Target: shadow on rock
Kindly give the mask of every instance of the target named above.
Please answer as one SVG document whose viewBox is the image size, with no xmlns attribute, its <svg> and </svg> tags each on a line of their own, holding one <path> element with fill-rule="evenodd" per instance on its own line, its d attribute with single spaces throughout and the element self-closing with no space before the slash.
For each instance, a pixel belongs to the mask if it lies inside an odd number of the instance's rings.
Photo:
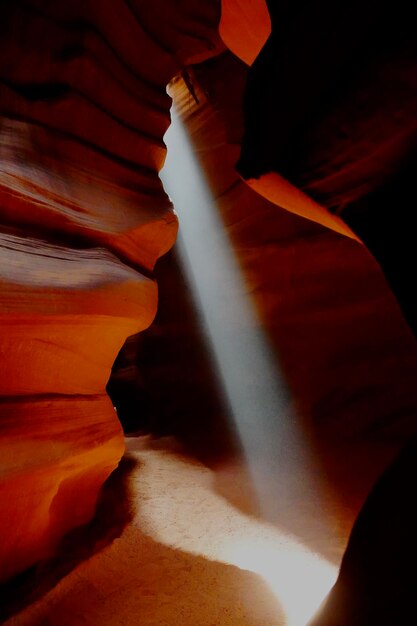
<svg viewBox="0 0 417 626">
<path fill-rule="evenodd" d="M 37 600 L 48 592 L 65 576 L 69 573 L 80 563 L 100 551 L 121 535 L 125 527 L 133 518 L 134 513 L 130 491 L 129 478 L 133 470 L 137 468 L 138 462 L 129 456 L 124 456 L 121 460 L 116 470 L 111 474 L 102 487 L 97 504 L 95 515 L 91 522 L 75 529 L 66 534 L 61 541 L 53 557 L 39 563 L 0 586 L 0 618 L 2 622 Z"/>
<path fill-rule="evenodd" d="M 417 623 L 417 601 L 416 597 L 417 581 L 417 544 L 416 540 L 417 510 L 415 503 L 415 489 L 417 477 L 417 442 L 406 447 L 398 458 L 383 475 L 371 492 L 354 525 L 342 563 L 339 577 L 318 615 L 308 626 L 391 626 Z"/>
</svg>

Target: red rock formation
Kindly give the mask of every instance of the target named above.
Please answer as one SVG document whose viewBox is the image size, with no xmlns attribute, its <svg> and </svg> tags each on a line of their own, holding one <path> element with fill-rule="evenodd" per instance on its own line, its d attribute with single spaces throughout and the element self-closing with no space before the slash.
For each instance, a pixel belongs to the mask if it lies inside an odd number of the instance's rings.
<svg viewBox="0 0 417 626">
<path fill-rule="evenodd" d="M 246 0 L 222 0 L 222 6 L 221 19 L 219 27 L 219 32 L 228 49 L 235 55 L 247 64 L 251 66 L 264 45 L 271 32 L 271 21 L 267 5 L 265 0 L 253 0 L 249 2 Z"/>
<path fill-rule="evenodd" d="M 248 293 L 253 294 L 262 322 L 273 344 L 301 414 L 324 448 L 328 473 L 334 483 L 351 484 L 348 492 L 337 495 L 355 511 L 378 473 L 399 445 L 416 434 L 415 416 L 417 399 L 414 382 L 417 369 L 417 351 L 414 339 L 377 264 L 362 244 L 285 211 L 254 193 L 235 173 L 233 167 L 239 152 L 240 117 L 237 93 L 244 83 L 240 76 L 246 70 L 226 54 L 196 68 L 193 78 L 199 102 L 189 99 L 185 85 L 178 81 L 172 88 L 181 114 L 188 129 L 246 281 Z M 361 461 L 358 450 L 361 446 L 368 451 Z M 358 465 L 354 473 L 351 467 L 352 455 Z M 389 448 L 389 454 L 381 459 L 380 451 Z M 359 497 L 350 498 L 355 490 Z"/>
<path fill-rule="evenodd" d="M 157 176 L 166 155 L 163 137 L 169 123 L 170 100 L 164 86 L 189 63 L 198 63 L 224 49 L 217 32 L 220 5 L 216 0 L 185 1 L 94 0 L 57 3 L 50 0 L 4 3 L 0 10 L 1 38 L 0 73 L 0 223 L 2 350 L 0 449 L 2 468 L 0 483 L 0 580 L 6 579 L 51 553 L 65 531 L 91 518 L 101 483 L 116 465 L 123 451 L 120 423 L 104 391 L 111 365 L 125 337 L 148 326 L 156 311 L 156 286 L 152 278 L 154 263 L 174 242 L 178 223 Z M 377 149 L 363 156 L 361 140 L 351 163 L 349 137 L 363 137 L 371 116 L 367 115 L 363 126 L 354 121 L 343 141 L 343 164 L 339 169 L 338 117 L 355 112 L 355 98 L 342 99 L 322 112 L 321 99 L 340 58 L 326 56 L 323 74 L 313 74 L 323 55 L 320 40 L 308 21 L 309 11 L 300 12 L 302 30 L 314 54 L 307 58 L 294 33 L 300 24 L 286 2 L 272 16 L 289 26 L 277 49 L 292 59 L 277 76 L 277 56 L 268 56 L 272 40 L 251 75 L 250 89 L 262 104 L 251 115 L 261 122 L 262 134 L 248 124 L 241 169 L 251 177 L 267 175 L 253 186 L 274 203 L 255 194 L 233 172 L 242 140 L 240 91 L 247 76 L 228 56 L 210 69 L 196 70 L 197 81 L 205 93 L 189 83 L 179 91 L 180 106 L 197 147 L 204 147 L 203 163 L 250 290 L 254 292 L 261 319 L 277 350 L 294 396 L 311 426 L 332 442 L 333 455 L 339 454 L 338 441 L 361 441 L 366 451 L 388 438 L 390 450 L 415 433 L 414 415 L 417 403 L 414 381 L 417 364 L 416 346 L 374 261 L 343 222 L 326 210 L 357 198 L 364 186 L 362 164 L 370 157 L 370 189 L 380 181 L 380 157 L 389 153 L 388 171 L 398 155 L 386 134 Z M 224 40 L 246 63 L 252 63 L 271 29 L 264 2 L 223 1 L 221 31 Z M 412 97 L 399 112 L 397 91 L 389 104 L 393 119 L 401 111 L 405 130 L 394 134 L 399 143 L 415 129 Z M 269 68 L 274 86 L 293 93 L 287 100 L 265 96 L 271 84 L 262 81 Z M 335 38 L 328 24 L 339 7 L 329 2 L 330 10 L 318 18 L 321 33 Z M 371 63 L 356 84 L 362 105 L 367 99 L 367 75 L 375 69 Z M 362 476 L 361 495 L 385 460 Z M 373 21 L 372 10 L 361 23 L 361 46 Z M 279 206 L 330 227 L 339 235 L 281 210 Z M 356 3 L 347 6 L 347 26 L 356 21 Z M 314 150 L 318 135 L 328 139 L 321 153 Z M 330 175 L 321 169 L 321 160 L 330 163 Z M 380 79 L 387 93 L 390 74 Z M 379 98 L 377 80 L 370 96 Z M 372 136 L 378 131 L 379 117 L 372 125 Z M 193 105 L 193 89 L 197 90 L 199 105 Z M 308 125 L 313 102 L 315 123 Z M 348 455 L 341 473 L 350 471 Z M 341 34 L 352 39 L 348 26 Z"/>
<path fill-rule="evenodd" d="M 247 65 L 251 66 L 264 47 L 271 34 L 271 20 L 266 0 L 258 0 L 254 2 L 248 2 L 244 0 L 222 0 L 222 14 L 219 31 L 224 41 L 230 50 Z M 358 236 L 337 216 L 333 215 L 311 197 L 295 186 L 276 171 L 268 171 L 259 176 L 251 177 L 246 181 L 254 190 L 271 202 L 296 214 L 321 224 L 340 233 L 353 238 Z M 269 115 L 269 124 L 274 125 L 273 116 Z M 270 77 L 265 77 L 266 81 L 270 81 Z M 258 154 L 255 158 L 260 159 Z"/>
<path fill-rule="evenodd" d="M 51 553 L 63 532 L 91 518 L 100 486 L 123 454 L 122 430 L 105 389 L 113 360 L 126 337 L 148 326 L 155 314 L 157 290 L 150 274 L 158 257 L 173 245 L 178 222 L 157 175 L 166 155 L 163 137 L 169 123 L 170 98 L 166 93 L 167 82 L 190 61 L 200 61 L 223 47 L 217 34 L 218 10 L 216 2 L 185 3 L 181 8 L 165 0 L 148 3 L 120 0 L 61 3 L 33 0 L 1 6 L 0 108 L 1 314 L 2 325 L 0 452 L 2 467 L 0 482 L 0 581 L 5 579 Z"/>
<path fill-rule="evenodd" d="M 349 206 L 362 199 L 400 171 L 416 147 L 417 125 L 416 107 L 417 95 L 415 82 L 416 64 L 416 38 L 409 3 L 400 1 L 394 11 L 371 2 L 352 1 L 341 7 L 328 0 L 321 0 L 315 4 L 266 1 L 271 15 L 271 35 L 250 69 L 245 102 L 245 135 L 243 139 L 239 168 L 244 178 L 255 178 L 260 189 L 263 178 L 271 193 L 283 177 L 333 213 L 339 215 Z"/>
</svg>

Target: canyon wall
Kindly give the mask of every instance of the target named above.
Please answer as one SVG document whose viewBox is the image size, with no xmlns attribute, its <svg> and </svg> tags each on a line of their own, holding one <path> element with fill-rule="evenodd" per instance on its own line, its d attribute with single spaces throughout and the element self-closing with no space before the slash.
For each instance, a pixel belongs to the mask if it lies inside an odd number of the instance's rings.
<svg viewBox="0 0 417 626">
<path fill-rule="evenodd" d="M 415 435 L 417 353 L 414 339 L 375 261 L 341 216 L 375 190 L 394 172 L 414 148 L 414 96 L 411 63 L 403 64 L 412 45 L 405 35 L 392 63 L 375 55 L 362 69 L 361 54 L 369 52 L 370 12 L 353 47 L 356 66 L 347 62 L 343 51 L 319 65 L 327 45 L 335 45 L 355 22 L 354 8 L 345 8 L 346 21 L 334 31 L 327 27 L 335 9 L 325 2 L 313 16 L 307 11 L 297 16 L 285 2 L 268 16 L 263 2 L 187 0 L 175 4 L 167 0 L 95 0 L 58 3 L 48 0 L 27 0 L 0 7 L 0 158 L 1 354 L 0 451 L 2 462 L 0 484 L 0 580 L 4 580 L 51 554 L 64 533 L 92 517 L 99 488 L 123 454 L 122 430 L 105 388 L 112 364 L 125 338 L 150 326 L 158 300 L 153 265 L 175 242 L 178 220 L 158 178 L 166 152 L 163 136 L 169 126 L 171 100 L 165 88 L 174 76 L 181 75 L 172 88 L 249 292 L 254 296 L 260 324 L 271 340 L 306 428 L 316 433 L 315 446 L 327 442 L 326 473 L 333 482 L 356 481 L 360 497 L 351 504 L 354 512 L 377 474 L 403 443 Z M 331 98 L 336 62 L 344 62 L 338 99 Z M 388 97 L 383 116 L 373 115 L 380 90 Z M 218 56 L 227 44 L 251 69 L 229 53 Z M 154 387 L 162 386 L 161 369 L 155 368 Z M 389 33 L 390 15 L 383 13 L 384 36 Z M 384 117 L 391 122 L 377 142 Z M 259 195 L 235 173 L 236 161 L 241 173 Z M 177 332 L 170 323 L 159 335 Z M 316 32 L 332 33 L 330 44 Z M 310 68 L 322 66 L 320 77 Z M 397 21 L 392 46 L 398 41 Z M 336 496 L 349 500 L 351 491 Z"/>
<path fill-rule="evenodd" d="M 195 152 L 232 250 L 244 278 L 247 297 L 254 300 L 261 325 L 273 347 L 306 433 L 323 464 L 323 471 L 335 488 L 335 497 L 350 509 L 350 523 L 375 478 L 400 448 L 417 434 L 415 419 L 417 396 L 414 383 L 417 367 L 417 349 L 414 338 L 378 265 L 362 243 L 283 209 L 257 194 L 239 178 L 234 169 L 244 131 L 241 102 L 247 69 L 232 55 L 225 53 L 194 68 L 192 76 L 198 101 L 191 99 L 183 82 L 177 80 L 171 91 Z"/>
<path fill-rule="evenodd" d="M 156 313 L 157 287 L 152 273 L 156 260 L 172 246 L 177 233 L 177 218 L 157 176 L 166 156 L 163 136 L 169 124 L 171 100 L 165 86 L 187 63 L 201 60 L 223 48 L 217 33 L 219 7 L 214 2 L 185 3 L 181 10 L 164 0 L 153 3 L 91 0 L 87 2 L 58 3 L 42 0 L 25 2 L 3 3 L 0 12 L 0 208 L 1 306 L 0 447 L 1 467 L 0 490 L 0 580 L 6 579 L 52 553 L 64 532 L 91 519 L 101 484 L 118 463 L 124 449 L 122 429 L 105 388 L 114 359 L 126 337 L 148 327 Z"/>
</svg>

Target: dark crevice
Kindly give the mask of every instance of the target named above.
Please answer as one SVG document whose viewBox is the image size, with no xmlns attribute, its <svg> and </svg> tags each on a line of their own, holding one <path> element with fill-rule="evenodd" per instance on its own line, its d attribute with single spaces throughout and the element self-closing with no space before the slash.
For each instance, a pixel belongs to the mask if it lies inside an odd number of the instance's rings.
<svg viewBox="0 0 417 626">
<path fill-rule="evenodd" d="M 19 84 L 0 76 L 0 83 L 6 86 L 30 102 L 36 102 L 42 100 L 50 101 L 61 100 L 70 93 L 71 89 L 70 85 L 64 82 L 56 82 L 35 83 L 37 82 Z"/>
<path fill-rule="evenodd" d="M 241 449 L 235 426 L 230 421 L 228 411 L 214 371 L 211 357 L 203 336 L 190 289 L 186 282 L 176 246 L 171 251 L 162 257 L 156 266 L 155 275 L 159 290 L 159 303 L 156 317 L 150 328 L 128 339 L 115 361 L 107 389 L 126 434 L 135 433 L 150 433 L 155 437 L 174 436 L 179 440 L 186 451 L 206 463 L 212 460 L 241 455 Z"/>
<path fill-rule="evenodd" d="M 417 150 L 408 159 L 399 172 L 378 189 L 360 200 L 347 206 L 341 216 L 352 229 L 360 237 L 379 263 L 389 284 L 397 299 L 404 315 L 415 336 L 417 337 L 417 303 L 413 287 L 416 281 L 417 263 L 417 251 L 415 243 L 415 216 L 417 212 L 417 194 L 415 184 L 417 169 Z"/>
</svg>

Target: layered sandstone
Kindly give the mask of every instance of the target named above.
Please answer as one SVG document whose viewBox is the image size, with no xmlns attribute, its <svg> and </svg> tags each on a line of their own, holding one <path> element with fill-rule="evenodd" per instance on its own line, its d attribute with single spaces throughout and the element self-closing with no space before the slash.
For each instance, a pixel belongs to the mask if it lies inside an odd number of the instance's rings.
<svg viewBox="0 0 417 626">
<path fill-rule="evenodd" d="M 349 487 L 336 496 L 355 509 L 378 471 L 401 443 L 416 434 L 416 345 L 376 263 L 337 214 L 377 187 L 414 146 L 414 97 L 411 63 L 398 74 L 398 66 L 377 58 L 355 75 L 337 102 L 326 100 L 328 80 L 341 57 L 326 55 L 326 64 L 319 65 L 325 46 L 312 25 L 328 36 L 331 2 L 293 16 L 291 5 L 272 12 L 272 34 L 259 57 L 258 52 L 269 37 L 271 22 L 264 3 L 229 0 L 222 3 L 221 34 L 225 43 L 248 64 L 253 63 L 246 102 L 246 131 L 242 124 L 242 94 L 247 70 L 230 55 L 189 72 L 186 66 L 201 62 L 223 50 L 217 31 L 221 6 L 215 1 L 88 0 L 62 4 L 46 0 L 10 4 L 0 9 L 2 32 L 0 61 L 1 451 L 0 578 L 2 581 L 51 553 L 65 531 L 91 518 L 100 486 L 123 454 L 121 428 L 105 388 L 110 368 L 124 339 L 150 325 L 156 310 L 156 286 L 152 272 L 157 258 L 173 245 L 178 223 L 158 176 L 166 154 L 163 136 L 169 124 L 170 98 L 164 88 L 174 75 L 183 74 L 174 88 L 178 105 L 200 158 L 261 324 L 278 356 L 298 413 L 315 434 L 315 446 L 328 441 L 325 469 L 333 483 Z M 394 125 L 380 134 L 379 114 L 372 119 L 379 92 L 389 95 L 385 110 Z M 371 11 L 354 43 L 357 58 L 367 49 Z M 358 3 L 349 5 L 341 42 L 349 41 Z M 234 172 L 243 141 L 240 171 L 266 199 L 258 196 Z M 360 448 L 365 470 L 350 465 Z M 298 44 L 297 30 L 309 44 L 310 56 Z M 286 35 L 281 39 L 278 25 L 286 23 Z M 404 36 L 400 52 L 405 54 L 409 40 Z M 358 122 L 356 104 L 366 112 Z M 389 34 L 389 13 L 382 14 Z M 154 376 L 162 386 L 161 369 Z M 319 77 L 311 68 L 323 67 Z"/>
<path fill-rule="evenodd" d="M 174 244 L 178 221 L 157 175 L 165 157 L 164 134 L 169 124 L 171 99 L 166 93 L 166 83 L 189 62 L 202 60 L 222 47 L 217 35 L 218 5 L 210 1 L 175 8 L 165 0 L 151 3 L 114 1 L 57 3 L 44 0 L 4 5 L 0 10 L 2 29 L 0 71 L 0 162 L 1 351 L 0 492 L 0 580 L 4 580 L 51 553 L 65 531 L 87 521 L 93 513 L 99 488 L 123 454 L 122 430 L 105 388 L 113 361 L 126 337 L 149 326 L 156 312 L 157 288 L 151 272 L 157 259 Z"/>
<path fill-rule="evenodd" d="M 319 447 L 326 475 L 337 488 L 339 498 L 355 512 L 374 479 L 401 444 L 410 440 L 416 433 L 415 415 L 417 400 L 414 382 L 417 369 L 417 353 L 415 341 L 377 263 L 361 243 L 294 215 L 254 193 L 236 174 L 233 167 L 239 155 L 239 146 L 243 131 L 239 96 L 243 91 L 246 69 L 227 53 L 194 69 L 193 77 L 198 103 L 188 97 L 186 87 L 179 81 L 172 86 L 172 92 L 212 194 L 231 247 L 244 277 L 247 295 L 255 301 L 260 323 L 274 348 L 308 439 L 313 431 L 313 445 Z M 357 467 L 352 471 L 352 458 Z"/>
</svg>

